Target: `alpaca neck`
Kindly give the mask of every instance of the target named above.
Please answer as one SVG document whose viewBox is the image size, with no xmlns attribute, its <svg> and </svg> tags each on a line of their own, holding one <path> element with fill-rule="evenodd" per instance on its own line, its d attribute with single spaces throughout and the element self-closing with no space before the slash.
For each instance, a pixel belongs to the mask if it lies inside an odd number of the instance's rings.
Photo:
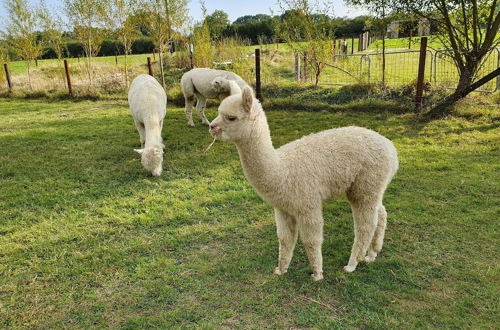
<svg viewBox="0 0 500 330">
<path fill-rule="evenodd" d="M 150 127 L 146 126 L 145 133 L 145 148 L 161 147 L 162 145 L 162 140 L 160 128 L 158 125 L 153 125 Z"/>
<path fill-rule="evenodd" d="M 255 189 L 260 193 L 271 193 L 278 188 L 281 184 L 283 177 L 282 165 L 277 152 L 273 147 L 269 129 L 266 118 L 263 111 L 255 120 L 251 135 L 246 140 L 237 142 L 236 144 L 245 174 L 247 178 Z"/>
</svg>

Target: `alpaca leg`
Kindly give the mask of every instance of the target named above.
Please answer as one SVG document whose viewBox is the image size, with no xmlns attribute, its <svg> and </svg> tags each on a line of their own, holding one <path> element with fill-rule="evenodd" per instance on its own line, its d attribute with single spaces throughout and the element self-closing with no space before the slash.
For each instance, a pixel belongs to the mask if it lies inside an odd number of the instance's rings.
<svg viewBox="0 0 500 330">
<path fill-rule="evenodd" d="M 278 275 L 282 275 L 286 273 L 293 255 L 294 248 L 296 244 L 298 234 L 296 221 L 293 217 L 288 214 L 277 209 L 275 209 L 275 217 L 277 228 L 277 235 L 279 239 L 279 256 L 278 265 L 273 272 Z"/>
<path fill-rule="evenodd" d="M 144 148 L 145 146 L 145 129 L 144 124 L 137 121 L 135 121 L 135 124 L 138 132 L 140 136 L 141 148 Z"/>
<path fill-rule="evenodd" d="M 199 115 L 202 120 L 202 123 L 208 126 L 210 123 L 206 117 L 205 115 L 205 111 L 207 100 L 204 96 L 198 95 L 198 99 L 196 107 Z"/>
<path fill-rule="evenodd" d="M 312 268 L 313 272 L 312 277 L 314 281 L 317 281 L 323 279 L 322 259 L 322 253 L 321 248 L 323 240 L 323 219 L 321 215 L 315 217 L 304 219 L 304 218 L 299 220 L 299 230 L 301 238 L 306 250 L 310 264 Z"/>
<path fill-rule="evenodd" d="M 191 96 L 185 96 L 185 113 L 188 121 L 188 125 L 193 127 L 195 126 L 192 117 L 192 112 L 193 106 L 195 99 L 194 95 L 189 95 Z"/>
<path fill-rule="evenodd" d="M 365 258 L 365 262 L 373 262 L 382 248 L 386 228 L 387 218 L 387 213 L 384 206 L 381 203 L 378 209 L 378 221 L 376 229 L 372 240 L 371 245 Z"/>
<path fill-rule="evenodd" d="M 373 204 L 364 204 L 362 205 L 353 205 L 352 207 L 354 222 L 355 236 L 350 258 L 348 264 L 344 269 L 347 272 L 352 272 L 356 269 L 358 262 L 363 261 L 372 241 L 377 224 L 378 219 L 377 215 L 378 207 Z"/>
</svg>

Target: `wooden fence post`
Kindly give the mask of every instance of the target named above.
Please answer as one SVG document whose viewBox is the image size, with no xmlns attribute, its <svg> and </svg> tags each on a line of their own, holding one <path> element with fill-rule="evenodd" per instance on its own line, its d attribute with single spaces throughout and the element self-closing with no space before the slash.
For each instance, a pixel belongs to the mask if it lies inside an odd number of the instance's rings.
<svg viewBox="0 0 500 330">
<path fill-rule="evenodd" d="M 149 75 L 153 76 L 153 72 L 151 60 L 151 57 L 147 57 L 147 61 L 148 71 Z"/>
<path fill-rule="evenodd" d="M 262 101 L 261 84 L 260 62 L 260 49 L 258 48 L 256 49 L 255 50 L 255 64 L 256 84 L 256 96 L 258 100 Z"/>
<path fill-rule="evenodd" d="M 427 37 L 422 37 L 421 40 L 420 52 L 418 72 L 417 85 L 415 103 L 417 112 L 421 111 L 423 104 L 423 91 L 425 72 L 426 53 L 427 49 Z"/>
<path fill-rule="evenodd" d="M 355 39 L 353 36 L 351 41 L 352 43 L 351 47 L 352 45 L 351 50 L 351 54 L 354 54 L 354 49 Z"/>
<path fill-rule="evenodd" d="M 296 51 L 295 53 L 295 78 L 296 82 L 299 82 L 300 80 L 300 58 L 298 53 Z"/>
<path fill-rule="evenodd" d="M 6 75 L 6 79 L 8 84 L 9 92 L 12 92 L 12 83 L 9 68 L 8 70 L 8 66 L 7 63 L 4 63 L 4 68 Z"/>
<path fill-rule="evenodd" d="M 307 54 L 304 54 L 303 67 L 303 81 L 306 82 L 307 80 Z"/>
<path fill-rule="evenodd" d="M 72 89 L 72 85 L 70 76 L 69 65 L 67 60 L 65 58 L 64 63 L 65 70 L 67 83 L 69 94 L 69 95 L 73 95 Z"/>
</svg>

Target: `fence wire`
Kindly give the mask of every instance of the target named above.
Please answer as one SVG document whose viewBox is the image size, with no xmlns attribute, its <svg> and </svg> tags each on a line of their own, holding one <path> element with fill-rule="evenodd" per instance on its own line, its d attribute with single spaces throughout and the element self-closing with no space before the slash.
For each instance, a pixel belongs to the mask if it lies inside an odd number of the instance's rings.
<svg viewBox="0 0 500 330">
<path fill-rule="evenodd" d="M 380 83 L 384 81 L 386 85 L 395 87 L 414 83 L 418 77 L 419 51 L 400 51 L 398 52 L 386 52 L 385 57 L 385 76 L 383 80 L 383 55 L 379 53 L 373 53 L 342 55 L 334 55 L 331 62 L 326 64 L 326 67 L 321 76 L 320 85 L 348 85 L 358 83 Z M 435 51 L 427 50 L 426 55 L 426 62 L 424 80 L 437 87 L 454 88 L 458 85 L 459 76 L 457 68 L 448 51 L 443 50 Z M 500 50 L 496 49 L 488 54 L 480 66 L 477 77 L 482 77 L 500 67 Z M 476 91 L 489 92 L 496 92 L 500 86 L 500 78 L 492 80 Z"/>
<path fill-rule="evenodd" d="M 314 73 L 311 67 L 306 64 L 306 58 L 299 56 L 283 45 L 266 45 L 261 48 L 261 86 L 296 84 L 307 84 L 314 83 Z M 382 83 L 382 53 L 359 53 L 340 55 L 336 53 L 326 65 L 318 81 L 322 85 L 349 85 L 359 83 Z M 400 51 L 396 52 L 387 52 L 385 56 L 385 85 L 395 87 L 415 83 L 418 75 L 419 51 Z M 458 71 L 448 51 L 443 50 L 435 51 L 428 50 L 426 56 L 425 81 L 435 87 L 454 88 L 458 83 Z M 93 58 L 92 63 L 93 70 L 92 79 L 92 87 L 101 90 L 107 90 L 125 88 L 124 63 L 123 57 Z M 43 91 L 65 90 L 67 88 L 63 61 L 39 61 L 38 67 L 31 65 L 31 84 L 34 90 Z M 225 58 L 221 58 L 214 67 L 235 72 L 251 84 L 255 84 L 255 56 L 252 48 L 247 47 L 240 57 L 229 61 Z M 77 59 L 69 59 L 72 84 L 76 89 L 84 89 L 90 86 L 86 58 Z M 500 50 L 496 49 L 488 54 L 481 65 L 476 77 L 482 77 L 500 67 Z M 129 56 L 129 81 L 138 74 L 147 72 L 146 58 L 152 54 Z M 29 89 L 28 76 L 18 68 L 13 68 L 18 73 L 12 74 L 13 89 Z M 500 77 L 485 84 L 479 91 L 492 92 L 500 90 Z M 153 59 L 153 70 L 157 75 L 160 71 L 158 57 Z M 170 60 L 168 66 L 187 65 L 183 62 Z M 7 87 L 6 82 L 0 80 L 0 88 Z"/>
</svg>

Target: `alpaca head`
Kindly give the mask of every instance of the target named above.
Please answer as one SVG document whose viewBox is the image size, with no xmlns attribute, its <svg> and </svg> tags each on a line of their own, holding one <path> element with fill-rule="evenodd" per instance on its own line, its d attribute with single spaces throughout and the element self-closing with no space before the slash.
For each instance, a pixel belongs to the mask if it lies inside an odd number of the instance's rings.
<svg viewBox="0 0 500 330">
<path fill-rule="evenodd" d="M 226 96 L 237 94 L 241 93 L 241 90 L 237 83 L 233 80 L 229 80 L 223 77 L 216 77 L 212 82 L 212 87 L 217 94 L 222 94 Z"/>
<path fill-rule="evenodd" d="M 162 148 L 156 147 L 140 149 L 133 149 L 141 155 L 141 163 L 145 169 L 152 173 L 155 176 L 160 176 L 162 172 L 163 152 Z"/>
<path fill-rule="evenodd" d="M 222 77 L 216 77 L 211 83 L 213 88 L 216 93 L 221 94 L 219 93 L 229 94 L 230 91 L 229 80 L 226 79 Z"/>
<path fill-rule="evenodd" d="M 256 118 L 262 111 L 262 110 L 257 101 L 254 99 L 252 90 L 246 86 L 241 94 L 235 94 L 223 100 L 220 105 L 218 111 L 218 116 L 211 122 L 209 132 L 213 137 L 217 137 L 223 140 L 236 142 L 250 137 L 254 126 Z"/>
</svg>

